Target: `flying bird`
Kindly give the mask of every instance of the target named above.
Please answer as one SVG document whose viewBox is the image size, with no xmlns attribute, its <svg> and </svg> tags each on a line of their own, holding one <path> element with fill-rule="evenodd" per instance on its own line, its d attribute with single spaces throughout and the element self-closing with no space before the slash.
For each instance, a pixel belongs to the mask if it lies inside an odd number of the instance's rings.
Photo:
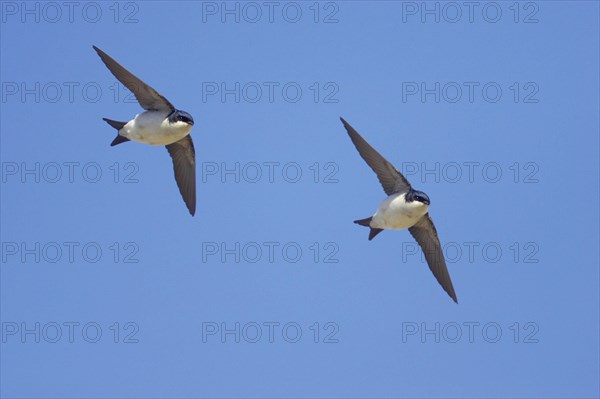
<svg viewBox="0 0 600 399">
<path fill-rule="evenodd" d="M 181 195 L 191 215 L 195 215 L 196 205 L 196 188 L 195 151 L 192 139 L 189 134 L 194 123 L 192 116 L 188 113 L 177 109 L 164 97 L 126 69 L 104 52 L 95 46 L 92 46 L 100 58 L 114 76 L 133 93 L 141 106 L 145 111 L 137 115 L 131 120 L 127 122 L 120 122 L 106 118 L 102 119 L 117 130 L 117 135 L 110 145 L 114 146 L 129 141 L 133 141 L 158 146 L 165 146 L 173 160 L 175 178 Z"/>
<path fill-rule="evenodd" d="M 382 156 L 347 122 L 342 118 L 340 118 L 350 137 L 360 155 L 376 174 L 385 192 L 388 196 L 380 205 L 375 214 L 371 217 L 354 221 L 354 223 L 370 228 L 369 241 L 385 229 L 403 230 L 408 229 L 423 251 L 429 267 L 438 282 L 451 298 L 457 303 L 457 299 L 446 264 L 436 229 L 428 212 L 430 201 L 429 197 L 423 192 L 414 189 L 405 177 L 389 162 Z"/>
</svg>

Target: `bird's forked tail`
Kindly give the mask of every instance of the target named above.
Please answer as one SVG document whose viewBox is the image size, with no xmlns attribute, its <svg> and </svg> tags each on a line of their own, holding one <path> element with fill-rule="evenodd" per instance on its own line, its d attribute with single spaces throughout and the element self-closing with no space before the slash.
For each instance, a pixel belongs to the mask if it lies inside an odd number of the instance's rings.
<svg viewBox="0 0 600 399">
<path fill-rule="evenodd" d="M 355 220 L 354 223 L 370 228 L 369 236 L 369 240 L 371 240 L 378 234 L 383 231 L 383 229 L 375 228 L 371 227 L 370 224 L 372 217 L 371 217 L 359 220 Z"/>
<path fill-rule="evenodd" d="M 105 121 L 119 132 L 127 123 L 128 122 L 121 122 L 112 120 L 107 118 L 103 118 L 104 122 Z M 112 141 L 111 146 L 114 146 L 121 143 L 125 142 L 130 141 L 129 139 L 123 136 L 122 136 L 118 133 L 115 139 Z"/>
</svg>

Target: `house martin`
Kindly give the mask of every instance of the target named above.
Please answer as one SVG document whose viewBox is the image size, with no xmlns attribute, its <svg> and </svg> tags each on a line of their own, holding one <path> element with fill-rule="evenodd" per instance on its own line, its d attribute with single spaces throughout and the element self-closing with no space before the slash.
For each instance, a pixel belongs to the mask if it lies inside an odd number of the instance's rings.
<svg viewBox="0 0 600 399">
<path fill-rule="evenodd" d="M 349 124 L 342 118 L 340 118 L 350 137 L 360 155 L 376 174 L 388 197 L 382 202 L 374 215 L 368 218 L 354 221 L 354 223 L 370 228 L 369 241 L 385 229 L 392 229 L 397 230 L 408 229 L 423 251 L 429 267 L 438 282 L 453 300 L 458 303 L 457 299 L 446 264 L 436 229 L 428 212 L 430 201 L 429 197 L 423 192 L 414 189 L 404 176 L 390 163 L 382 156 Z"/>
<path fill-rule="evenodd" d="M 128 122 L 120 122 L 106 118 L 102 119 L 117 130 L 117 135 L 110 145 L 114 146 L 129 141 L 133 141 L 158 146 L 165 146 L 173 160 L 175 178 L 182 197 L 191 215 L 195 215 L 196 205 L 196 189 L 195 152 L 192 139 L 189 134 L 194 123 L 192 116 L 188 113 L 177 109 L 164 97 L 151 87 L 134 75 L 97 47 L 92 46 L 113 75 L 134 94 L 138 102 L 145 111 L 137 115 Z"/>
</svg>

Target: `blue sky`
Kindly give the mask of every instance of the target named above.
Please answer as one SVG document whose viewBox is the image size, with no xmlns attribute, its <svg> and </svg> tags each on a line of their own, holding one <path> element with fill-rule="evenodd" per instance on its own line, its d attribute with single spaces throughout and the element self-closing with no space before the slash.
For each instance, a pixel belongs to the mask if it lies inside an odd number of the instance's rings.
<svg viewBox="0 0 600 399">
<path fill-rule="evenodd" d="M 82 397 L 125 398 L 190 397 L 566 397 L 591 398 L 600 396 L 599 376 L 599 7 L 597 2 L 417 2 L 367 1 L 313 2 L 76 2 L 72 4 L 2 1 L 1 27 L 1 291 L 0 396 L 8 398 Z M 195 119 L 192 135 L 196 147 L 198 210 L 191 218 L 175 185 L 170 158 L 165 150 L 130 142 L 110 148 L 115 131 L 100 118 L 128 120 L 141 110 L 100 61 L 91 46 L 97 45 Z M 369 243 L 368 230 L 351 222 L 372 215 L 385 196 L 374 174 L 358 155 L 338 119 L 341 115 L 432 200 L 430 211 L 442 241 L 459 302 L 456 306 L 436 283 L 407 231 L 386 231 Z"/>
</svg>

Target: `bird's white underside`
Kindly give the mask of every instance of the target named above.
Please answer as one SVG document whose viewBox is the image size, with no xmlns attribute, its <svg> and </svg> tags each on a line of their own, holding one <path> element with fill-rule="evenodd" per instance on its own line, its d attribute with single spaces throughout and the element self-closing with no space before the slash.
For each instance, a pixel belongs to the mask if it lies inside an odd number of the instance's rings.
<svg viewBox="0 0 600 399">
<path fill-rule="evenodd" d="M 134 141 L 152 145 L 163 146 L 171 144 L 180 140 L 190 133 L 192 126 L 184 122 L 179 121 L 172 123 L 166 118 L 169 112 L 163 111 L 146 111 L 139 114 L 132 120 L 127 123 L 119 132 L 120 135 Z"/>
<path fill-rule="evenodd" d="M 428 211 L 428 205 L 418 201 L 414 201 L 407 203 L 405 200 L 405 194 L 393 194 L 385 199 L 380 205 L 371 221 L 370 226 L 374 228 L 400 230 L 410 228 L 420 220 Z"/>
</svg>

